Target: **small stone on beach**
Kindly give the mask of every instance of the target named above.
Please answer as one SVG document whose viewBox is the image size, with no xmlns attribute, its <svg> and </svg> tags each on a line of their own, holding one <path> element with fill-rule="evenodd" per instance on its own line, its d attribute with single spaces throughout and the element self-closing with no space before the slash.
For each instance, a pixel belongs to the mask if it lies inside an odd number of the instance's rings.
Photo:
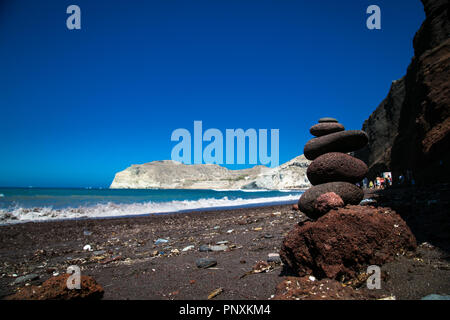
<svg viewBox="0 0 450 320">
<path fill-rule="evenodd" d="M 213 258 L 201 258 L 196 260 L 196 264 L 198 268 L 202 268 L 203 269 L 215 266 L 216 264 L 217 266 L 217 260 Z"/>
<path fill-rule="evenodd" d="M 189 251 L 190 250 L 194 248 L 194 247 L 195 246 L 191 245 L 189 246 L 188 246 L 182 249 L 183 252 Z"/>
<path fill-rule="evenodd" d="M 160 238 L 155 241 L 155 245 L 161 244 L 164 243 L 168 243 L 169 241 L 170 240 Z"/>
</svg>

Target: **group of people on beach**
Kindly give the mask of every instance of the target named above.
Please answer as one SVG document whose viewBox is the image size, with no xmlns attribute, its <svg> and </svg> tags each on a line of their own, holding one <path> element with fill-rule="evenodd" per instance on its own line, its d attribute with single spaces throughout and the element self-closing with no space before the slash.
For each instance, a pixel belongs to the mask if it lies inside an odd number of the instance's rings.
<svg viewBox="0 0 450 320">
<path fill-rule="evenodd" d="M 393 181 L 391 172 L 386 172 L 379 174 L 374 180 L 370 180 L 365 177 L 361 184 L 363 188 L 367 189 L 385 189 L 393 186 Z M 408 185 L 415 186 L 415 181 L 412 174 L 411 170 L 407 170 L 406 175 L 400 174 L 396 181 L 396 185 L 401 186 Z"/>
<path fill-rule="evenodd" d="M 392 186 L 392 178 L 386 177 L 387 178 L 381 177 L 376 177 L 376 179 L 372 181 L 368 181 L 368 185 L 367 183 L 365 184 L 363 183 L 364 188 L 375 189 L 384 189 L 388 187 Z"/>
</svg>

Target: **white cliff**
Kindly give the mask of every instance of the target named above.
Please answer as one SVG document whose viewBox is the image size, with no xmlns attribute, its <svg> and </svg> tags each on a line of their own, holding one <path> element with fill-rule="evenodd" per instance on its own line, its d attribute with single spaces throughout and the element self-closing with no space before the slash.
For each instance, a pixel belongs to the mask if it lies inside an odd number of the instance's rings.
<svg viewBox="0 0 450 320">
<path fill-rule="evenodd" d="M 115 189 L 125 188 L 128 189 L 146 189 L 150 188 L 171 189 L 295 189 L 308 188 L 310 185 L 306 175 L 306 170 L 310 162 L 302 155 L 275 168 L 270 168 L 263 166 L 256 166 L 252 168 L 239 170 L 232 170 L 213 164 L 202 164 L 186 165 L 172 160 L 156 161 L 140 165 L 134 165 L 116 174 L 110 188 Z"/>
</svg>

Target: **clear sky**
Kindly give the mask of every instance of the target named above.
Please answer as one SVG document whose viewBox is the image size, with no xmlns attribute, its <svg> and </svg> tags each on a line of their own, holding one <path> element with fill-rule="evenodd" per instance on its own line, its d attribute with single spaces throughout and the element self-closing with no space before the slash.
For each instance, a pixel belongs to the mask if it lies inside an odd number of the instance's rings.
<svg viewBox="0 0 450 320">
<path fill-rule="evenodd" d="M 412 40 L 424 18 L 423 7 L 419 0 L 349 0 L 345 1 L 265 0 L 69 0 L 0 0 L 0 186 L 51 186 L 64 187 L 109 186 L 115 173 L 131 165 L 169 158 L 175 142 L 170 141 L 171 132 L 179 127 L 193 131 L 193 120 L 202 120 L 204 128 L 232 129 L 237 128 L 280 129 L 280 164 L 302 153 L 304 144 L 310 139 L 309 128 L 322 116 L 336 117 L 348 129 L 361 129 L 362 124 L 388 93 L 392 81 L 403 77 L 413 55 Z M 76 3 L 81 9 L 81 30 L 68 30 L 66 26 L 66 7 Z M 367 30 L 366 25 L 366 8 L 373 3 L 381 8 L 381 30 Z"/>
</svg>

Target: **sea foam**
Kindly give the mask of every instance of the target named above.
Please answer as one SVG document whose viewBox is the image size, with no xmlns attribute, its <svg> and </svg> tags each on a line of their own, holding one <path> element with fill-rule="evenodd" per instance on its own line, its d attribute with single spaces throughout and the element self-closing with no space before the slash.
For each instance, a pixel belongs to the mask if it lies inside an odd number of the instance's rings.
<svg viewBox="0 0 450 320">
<path fill-rule="evenodd" d="M 299 195 L 286 195 L 288 196 L 271 197 L 248 199 L 236 198 L 238 199 L 229 199 L 225 197 L 219 199 L 213 198 L 207 198 L 196 200 L 188 200 L 180 201 L 176 200 L 167 202 L 151 202 L 153 201 L 122 204 L 108 202 L 87 206 L 71 207 L 60 209 L 55 209 L 51 207 L 44 207 L 26 208 L 19 206 L 12 207 L 7 209 L 0 209 L 0 224 L 7 224 L 34 221 L 86 218 L 99 218 L 156 214 L 170 213 L 204 209 L 213 209 L 235 207 L 243 207 L 256 205 L 289 203 L 298 200 Z"/>
</svg>

